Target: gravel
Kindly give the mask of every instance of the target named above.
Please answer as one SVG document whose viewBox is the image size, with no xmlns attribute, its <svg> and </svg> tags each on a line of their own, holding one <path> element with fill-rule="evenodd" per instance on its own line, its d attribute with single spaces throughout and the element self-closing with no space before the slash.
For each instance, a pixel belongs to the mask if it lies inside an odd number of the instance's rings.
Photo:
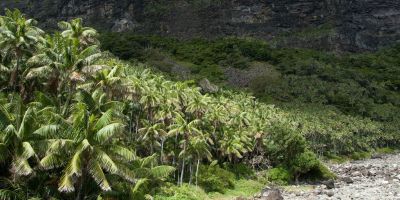
<svg viewBox="0 0 400 200">
<path fill-rule="evenodd" d="M 293 200 L 322 200 L 326 199 L 355 200 L 400 200 L 400 154 L 392 155 L 377 156 L 372 159 L 357 161 L 341 164 L 334 164 L 329 166 L 331 170 L 337 174 L 338 178 L 334 183 L 335 187 L 331 189 L 328 189 L 325 184 L 316 185 L 310 190 L 291 192 L 283 191 L 283 195 L 284 199 Z"/>
</svg>

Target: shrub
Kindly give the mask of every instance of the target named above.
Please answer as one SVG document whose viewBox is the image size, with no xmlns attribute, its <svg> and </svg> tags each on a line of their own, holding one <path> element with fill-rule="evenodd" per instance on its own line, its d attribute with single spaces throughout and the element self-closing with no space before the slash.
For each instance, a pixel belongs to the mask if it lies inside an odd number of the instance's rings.
<svg viewBox="0 0 400 200">
<path fill-rule="evenodd" d="M 291 177 L 292 177 L 289 171 L 282 167 L 276 167 L 278 168 L 273 168 L 269 170 L 268 170 L 266 175 L 267 177 L 267 181 L 277 184 L 282 185 L 286 185 L 291 181 Z"/>
<path fill-rule="evenodd" d="M 297 183 L 299 178 L 302 174 L 305 174 L 313 169 L 317 168 L 318 167 L 320 163 L 318 159 L 314 153 L 310 151 L 305 151 L 305 152 L 301 154 L 293 160 L 293 161 L 290 166 L 291 171 Z"/>
<path fill-rule="evenodd" d="M 199 185 L 207 192 L 217 192 L 224 193 L 226 189 L 230 189 L 234 187 L 235 176 L 233 173 L 221 168 L 217 165 L 205 166 L 207 165 L 201 165 L 200 168 L 199 177 L 198 182 L 199 180 Z"/>
<path fill-rule="evenodd" d="M 306 147 L 306 142 L 303 136 L 293 130 L 287 126 L 282 125 L 280 126 L 275 126 L 270 128 L 269 133 L 264 140 L 264 144 L 266 152 L 273 165 L 277 165 L 282 164 L 286 165 L 290 164 L 289 162 L 297 158 L 298 155 L 305 151 Z"/>
<path fill-rule="evenodd" d="M 350 157 L 351 159 L 355 160 L 359 160 L 371 158 L 371 153 L 369 152 L 355 152 L 351 154 Z"/>
<path fill-rule="evenodd" d="M 200 200 L 205 200 L 209 199 L 206 193 L 200 188 L 195 186 L 191 186 L 189 185 L 185 184 L 179 187 L 179 186 L 164 187 L 160 193 L 153 198 L 156 200 Z"/>
<path fill-rule="evenodd" d="M 234 173 L 237 179 L 249 179 L 253 177 L 254 177 L 255 173 L 253 169 L 249 166 L 245 164 L 241 163 L 237 164 L 229 164 L 228 163 L 227 168 L 230 172 Z"/>
</svg>

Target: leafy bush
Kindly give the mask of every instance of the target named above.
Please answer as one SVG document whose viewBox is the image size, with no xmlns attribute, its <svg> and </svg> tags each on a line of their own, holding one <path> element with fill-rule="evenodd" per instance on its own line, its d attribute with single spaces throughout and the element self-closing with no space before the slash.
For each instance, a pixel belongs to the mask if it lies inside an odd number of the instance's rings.
<svg viewBox="0 0 400 200">
<path fill-rule="evenodd" d="M 291 162 L 290 169 L 297 183 L 299 178 L 302 174 L 305 174 L 312 170 L 313 169 L 315 169 L 319 167 L 320 163 L 315 154 L 308 150 L 302 153 Z"/>
<path fill-rule="evenodd" d="M 269 134 L 265 137 L 264 142 L 265 150 L 271 161 L 273 165 L 285 164 L 289 164 L 289 161 L 296 159 L 298 155 L 305 151 L 306 147 L 306 142 L 303 136 L 296 132 L 286 125 L 287 126 L 283 125 L 279 126 L 270 127 Z"/>
<path fill-rule="evenodd" d="M 371 158 L 371 153 L 369 152 L 355 152 L 351 154 L 350 157 L 351 159 L 356 160 L 360 160 L 367 159 Z"/>
<path fill-rule="evenodd" d="M 226 189 L 230 189 L 234 187 L 235 176 L 233 173 L 221 168 L 217 165 L 209 165 L 211 166 L 202 165 L 201 167 L 200 165 L 199 180 L 199 185 L 207 192 L 215 192 L 224 193 Z"/>
<path fill-rule="evenodd" d="M 277 184 L 282 185 L 287 185 L 292 180 L 292 176 L 290 172 L 284 168 L 282 167 L 276 167 L 278 168 L 273 168 L 267 171 L 266 178 L 267 176 L 267 181 Z"/>
<path fill-rule="evenodd" d="M 254 177 L 255 173 L 253 169 L 249 166 L 245 164 L 241 163 L 236 163 L 238 164 L 227 164 L 227 168 L 230 172 L 234 173 L 237 179 L 249 179 L 253 177 Z"/>
<path fill-rule="evenodd" d="M 209 199 L 206 193 L 200 188 L 195 186 L 192 186 L 185 184 L 181 186 L 176 186 L 164 187 L 160 193 L 153 198 L 156 200 L 198 200 L 202 199 L 206 200 Z"/>
</svg>

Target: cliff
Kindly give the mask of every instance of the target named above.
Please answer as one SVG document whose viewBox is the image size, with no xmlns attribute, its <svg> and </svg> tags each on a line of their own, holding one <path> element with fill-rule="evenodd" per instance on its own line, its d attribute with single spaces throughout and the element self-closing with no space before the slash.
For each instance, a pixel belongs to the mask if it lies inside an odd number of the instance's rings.
<svg viewBox="0 0 400 200">
<path fill-rule="evenodd" d="M 267 39 L 277 46 L 290 46 L 315 48 L 327 50 L 368 51 L 392 44 L 400 39 L 400 1 L 396 0 L 167 0 L 39 0 L 2 0 L 0 4 L 1 8 L 18 8 L 32 17 L 36 18 L 50 28 L 55 27 L 57 21 L 78 17 L 84 18 L 88 24 L 101 30 L 124 31 L 133 31 L 139 33 L 168 35 L 183 38 L 229 36 L 249 36 Z"/>
</svg>

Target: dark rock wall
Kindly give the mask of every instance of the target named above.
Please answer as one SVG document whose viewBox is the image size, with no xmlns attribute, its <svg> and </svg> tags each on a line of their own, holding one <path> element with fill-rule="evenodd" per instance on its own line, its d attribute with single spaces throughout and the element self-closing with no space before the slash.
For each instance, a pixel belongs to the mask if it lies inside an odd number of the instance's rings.
<svg viewBox="0 0 400 200">
<path fill-rule="evenodd" d="M 400 39 L 400 0 L 394 0 L 1 0 L 0 4 L 1 8 L 19 8 L 29 15 L 44 23 L 46 27 L 53 28 L 58 20 L 65 20 L 76 17 L 83 17 L 88 24 L 102 30 L 123 31 L 134 31 L 140 33 L 151 33 L 175 36 L 183 38 L 200 37 L 211 37 L 231 35 L 246 36 L 253 36 L 271 40 L 282 35 L 290 36 L 300 32 L 329 24 L 332 29 L 327 35 L 320 35 L 314 31 L 308 39 L 296 37 L 282 44 L 289 46 L 298 46 L 331 50 L 361 51 L 370 50 L 375 50 L 380 47 L 390 45 Z"/>
</svg>

